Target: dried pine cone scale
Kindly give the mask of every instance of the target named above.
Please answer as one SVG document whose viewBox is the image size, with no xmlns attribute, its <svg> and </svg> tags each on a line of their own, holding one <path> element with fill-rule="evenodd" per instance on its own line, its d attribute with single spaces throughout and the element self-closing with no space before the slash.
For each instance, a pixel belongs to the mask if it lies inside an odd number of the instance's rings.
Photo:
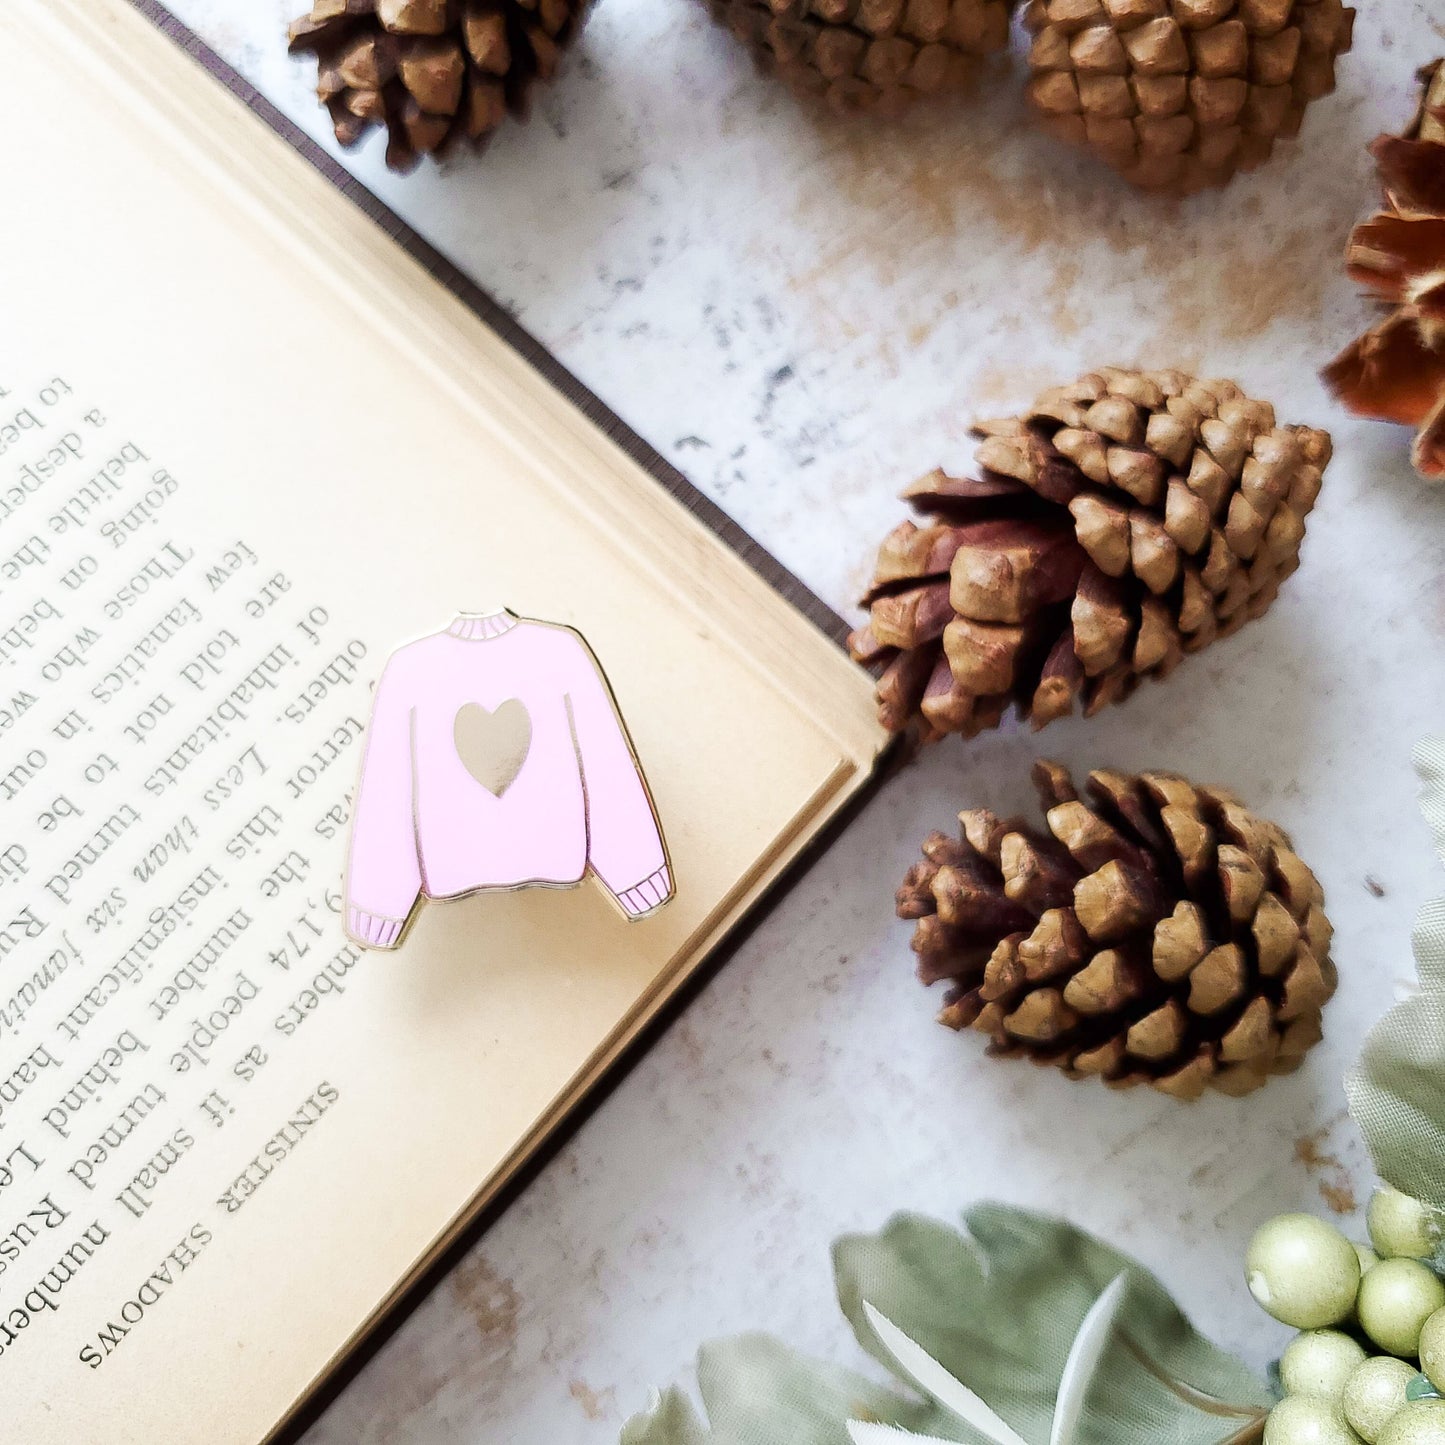
<svg viewBox="0 0 1445 1445">
<path fill-rule="evenodd" d="M 1188 192 L 1225 183 L 1238 171 L 1255 167 L 1269 155 L 1277 138 L 1297 133 L 1307 104 L 1333 90 L 1336 58 L 1350 48 L 1354 12 L 1338 0 L 1029 0 L 1023 20 L 1031 35 L 1029 98 L 1049 130 L 1068 142 L 1090 148 L 1132 183 L 1147 188 Z"/>
<path fill-rule="evenodd" d="M 989 1035 L 991 1052 L 1056 1065 L 1075 1077 L 1095 1075 L 1119 1086 L 1143 1083 L 1188 1100 L 1209 1088 L 1240 1095 L 1295 1067 L 1320 1035 L 1320 1012 L 1336 985 L 1322 891 L 1279 827 L 1258 818 L 1225 790 L 1193 786 L 1177 774 L 1093 772 L 1082 796 L 1065 768 L 1040 762 L 1034 775 L 1046 815 L 1046 831 L 978 809 L 960 813 L 961 838 L 932 834 L 898 892 L 897 913 L 916 922 L 913 945 L 922 982 L 951 984 L 939 1021 L 957 1029 L 969 1027 Z"/>
<path fill-rule="evenodd" d="M 1200 382 L 1181 373 L 1106 369 L 1042 396 L 1024 417 L 979 425 L 978 479 L 957 479 L 935 471 L 904 492 L 920 519 L 902 522 L 881 544 L 872 585 L 864 597 L 870 620 L 849 641 L 855 658 L 879 669 L 879 716 L 892 731 L 910 728 L 925 742 L 953 731 L 968 736 L 996 724 L 1011 704 L 1037 728 L 1082 706 L 1086 716 L 1128 696 L 1144 677 L 1166 677 L 1181 660 L 1265 611 L 1297 564 L 1307 516 L 1316 499 L 1331 447 L 1323 431 L 1277 424 L 1272 409 L 1225 381 Z"/>
<path fill-rule="evenodd" d="M 318 96 L 329 110 L 339 143 L 353 146 L 374 126 L 384 126 L 388 132 L 387 165 L 407 171 L 425 155 L 441 156 L 463 139 L 482 145 L 508 114 L 524 114 L 533 82 L 554 76 L 561 51 L 579 25 L 586 0 L 574 0 L 319 0 L 289 27 L 290 50 L 315 52 L 318 62 Z"/>
<path fill-rule="evenodd" d="M 713 17 L 742 41 L 761 67 L 775 70 L 797 92 L 818 97 L 840 112 L 898 113 L 922 96 L 961 89 L 973 74 L 978 58 L 1007 47 L 1012 0 L 707 0 Z"/>
<path fill-rule="evenodd" d="M 1390 313 L 1385 320 L 1352 343 L 1324 370 L 1325 379 L 1353 412 L 1407 425 L 1418 429 L 1411 460 L 1422 475 L 1445 480 L 1445 61 L 1439 61 L 1421 71 L 1421 99 L 1414 119 L 1400 136 L 1381 136 L 1371 147 L 1386 194 L 1386 209 L 1355 228 L 1346 253 L 1349 276 L 1369 288 Z"/>
</svg>

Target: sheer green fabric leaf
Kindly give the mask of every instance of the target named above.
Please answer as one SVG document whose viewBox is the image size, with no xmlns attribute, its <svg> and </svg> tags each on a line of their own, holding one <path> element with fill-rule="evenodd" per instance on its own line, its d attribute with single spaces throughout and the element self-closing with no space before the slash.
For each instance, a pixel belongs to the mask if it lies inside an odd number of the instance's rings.
<svg viewBox="0 0 1445 1445">
<path fill-rule="evenodd" d="M 1133 1261 L 1065 1223 L 1001 1206 L 984 1205 L 967 1212 L 968 1235 L 919 1216 L 897 1215 L 878 1235 L 845 1237 L 833 1246 L 839 1300 L 864 1348 L 897 1378 L 899 1368 L 864 1317 L 866 1300 L 987 1403 L 1032 1445 L 1048 1442 L 1053 1406 L 1070 1347 L 1091 1306 L 1120 1273 L 1129 1279 L 1112 1340 L 1103 1352 L 1073 1445 L 1220 1445 L 1259 1438 L 1258 1421 L 1272 1400 L 1263 1382 L 1198 1335 L 1156 1280 Z M 710 1425 L 703 1426 L 678 1391 L 662 1396 L 653 1410 L 627 1423 L 622 1445 L 849 1445 L 848 1420 L 888 1423 L 937 1440 L 984 1445 L 984 1438 L 935 1401 L 922 1401 L 915 1390 L 885 1388 L 855 1372 L 812 1361 L 764 1335 L 750 1335 L 705 1346 L 699 1356 L 699 1387 Z"/>
<path fill-rule="evenodd" d="M 703 1345 L 698 1360 L 699 1387 L 717 1441 L 732 1445 L 848 1445 L 846 1422 L 851 1418 L 900 1425 L 917 1432 L 933 1432 L 942 1413 L 934 1407 L 922 1406 L 854 1371 L 807 1359 L 773 1338 L 757 1333 Z"/>
<path fill-rule="evenodd" d="M 657 1394 L 650 1409 L 629 1419 L 622 1429 L 619 1445 L 708 1445 L 712 1437 L 702 1424 L 686 1394 L 674 1386 Z"/>
<path fill-rule="evenodd" d="M 847 1423 L 851 1418 L 897 1425 L 914 1432 L 926 1432 L 945 1415 L 932 1406 L 920 1404 L 853 1371 L 806 1358 L 770 1336 L 754 1333 L 704 1344 L 698 1355 L 699 1388 L 710 1424 L 702 1426 L 684 1394 L 674 1388 L 662 1395 L 653 1409 L 628 1421 L 620 1445 L 849 1445 Z M 953 1434 L 947 1438 L 977 1445 L 977 1436 Z"/>
<path fill-rule="evenodd" d="M 852 1445 L 954 1445 L 954 1442 L 943 1440 L 939 1437 L 920 1435 L 902 1430 L 898 1427 L 855 1421 L 851 1421 L 848 1428 Z"/>
<path fill-rule="evenodd" d="M 1346 1082 L 1350 1110 L 1368 1143 L 1378 1174 L 1392 1186 L 1439 1208 L 1445 1208 L 1445 899 L 1425 905 L 1416 923 L 1412 942 L 1421 986 L 1418 993 L 1393 1007 L 1368 1034 L 1359 1060 Z M 1445 736 L 1422 741 L 1413 759 L 1423 784 L 1421 805 L 1441 859 L 1445 862 Z"/>
<path fill-rule="evenodd" d="M 966 1213 L 967 1237 L 935 1221 L 912 1215 L 896 1215 L 879 1235 L 843 1238 L 833 1247 L 840 1302 L 862 1346 L 886 1364 L 888 1356 L 861 1310 L 865 1298 L 927 1350 L 942 1366 L 981 1396 L 1028 1441 L 1048 1441 L 1054 1404 L 1069 1349 L 1092 1304 L 1118 1274 L 1130 1280 L 1114 1338 L 1104 1352 L 1076 1438 L 1077 1445 L 1218 1445 L 1233 1438 L 1272 1398 L 1263 1382 L 1196 1332 L 1155 1278 L 1126 1256 L 1068 1224 L 1024 1211 L 984 1204 Z"/>
<path fill-rule="evenodd" d="M 1432 832 L 1441 862 L 1445 864 L 1445 737 L 1438 736 L 1425 739 L 1417 746 L 1413 760 L 1423 784 L 1421 802 L 1422 811 Z"/>
<path fill-rule="evenodd" d="M 960 1382 L 905 1333 L 865 1301 L 863 1306 L 870 1328 L 892 1357 L 893 1367 L 915 1386 L 919 1393 L 941 1406 L 961 1422 L 971 1427 L 993 1445 L 1028 1445 L 979 1395 Z"/>
</svg>

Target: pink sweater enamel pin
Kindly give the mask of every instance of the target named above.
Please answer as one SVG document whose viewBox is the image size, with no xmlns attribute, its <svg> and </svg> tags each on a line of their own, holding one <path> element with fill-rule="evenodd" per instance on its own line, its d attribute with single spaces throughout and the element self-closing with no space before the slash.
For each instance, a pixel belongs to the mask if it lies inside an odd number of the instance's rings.
<svg viewBox="0 0 1445 1445">
<path fill-rule="evenodd" d="M 445 630 L 402 647 L 391 656 L 376 687 L 353 818 L 346 884 L 346 931 L 354 941 L 374 949 L 397 947 L 420 898 L 451 899 L 482 891 L 580 884 L 589 867 L 627 918 L 638 919 L 660 908 L 674 893 L 666 846 L 645 779 L 608 683 L 584 638 L 568 627 L 500 612 L 458 615 Z"/>
</svg>

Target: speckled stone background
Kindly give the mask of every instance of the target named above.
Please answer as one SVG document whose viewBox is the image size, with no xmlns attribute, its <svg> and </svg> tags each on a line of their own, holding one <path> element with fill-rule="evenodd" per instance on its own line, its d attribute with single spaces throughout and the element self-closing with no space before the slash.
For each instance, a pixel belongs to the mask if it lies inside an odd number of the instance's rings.
<svg viewBox="0 0 1445 1445">
<path fill-rule="evenodd" d="M 307 1444 L 611 1441 L 653 1384 L 687 1379 L 697 1341 L 759 1326 L 841 1360 L 857 1355 L 831 1299 L 827 1243 L 906 1206 L 947 1216 L 982 1195 L 1063 1212 L 1142 1255 L 1210 1333 L 1262 1364 L 1284 1335 L 1249 1304 L 1239 1277 L 1243 1241 L 1268 1212 L 1296 1206 L 1358 1219 L 1370 1170 L 1343 1106 L 1340 1080 L 1366 1029 L 1412 974 L 1407 934 L 1417 905 L 1445 885 L 1415 806 L 1410 744 L 1445 721 L 1445 502 L 1408 471 L 1403 432 L 1349 421 L 1325 397 L 1314 372 L 1366 318 L 1338 263 L 1349 224 L 1373 199 L 1366 141 L 1408 114 L 1414 68 L 1445 49 L 1440 0 L 1364 0 L 1339 92 L 1311 109 L 1301 140 L 1222 194 L 1176 203 L 1141 198 L 1029 129 L 1016 62 L 987 77 L 972 101 L 889 126 L 848 123 L 803 109 L 753 71 L 693 0 L 601 0 L 561 81 L 485 155 L 397 180 L 384 172 L 376 143 L 346 159 L 368 185 L 504 303 L 583 380 L 837 609 L 850 608 L 905 482 L 936 464 L 968 464 L 967 420 L 1022 404 L 1041 386 L 1109 361 L 1175 365 L 1235 377 L 1292 419 L 1330 426 L 1338 443 L 1299 573 L 1269 616 L 1122 708 L 1090 721 L 941 746 L 887 788 L 558 1158 L 316 1425 Z M 892 920 L 891 894 L 923 834 L 966 805 L 1021 806 L 1038 746 L 1076 765 L 1169 766 L 1230 785 L 1288 826 L 1327 887 L 1342 980 L 1322 1045 L 1302 1072 L 1249 1099 L 1182 1106 L 1137 1091 L 1122 1095 L 984 1056 L 979 1044 L 933 1025 L 934 1002 L 911 978 L 906 926 Z M 286 58 L 282 36 L 294 0 L 170 0 L 174 9 L 296 121 L 325 136 L 307 65 Z"/>
</svg>

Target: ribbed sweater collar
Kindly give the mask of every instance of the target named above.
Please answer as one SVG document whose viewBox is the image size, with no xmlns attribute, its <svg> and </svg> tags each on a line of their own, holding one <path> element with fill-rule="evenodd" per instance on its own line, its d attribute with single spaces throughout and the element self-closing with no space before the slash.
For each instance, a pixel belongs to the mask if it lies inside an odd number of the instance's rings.
<svg viewBox="0 0 1445 1445">
<path fill-rule="evenodd" d="M 481 613 L 459 613 L 446 629 L 449 635 L 466 640 L 486 640 L 498 637 L 510 631 L 516 626 L 519 619 L 507 608 Z"/>
</svg>

